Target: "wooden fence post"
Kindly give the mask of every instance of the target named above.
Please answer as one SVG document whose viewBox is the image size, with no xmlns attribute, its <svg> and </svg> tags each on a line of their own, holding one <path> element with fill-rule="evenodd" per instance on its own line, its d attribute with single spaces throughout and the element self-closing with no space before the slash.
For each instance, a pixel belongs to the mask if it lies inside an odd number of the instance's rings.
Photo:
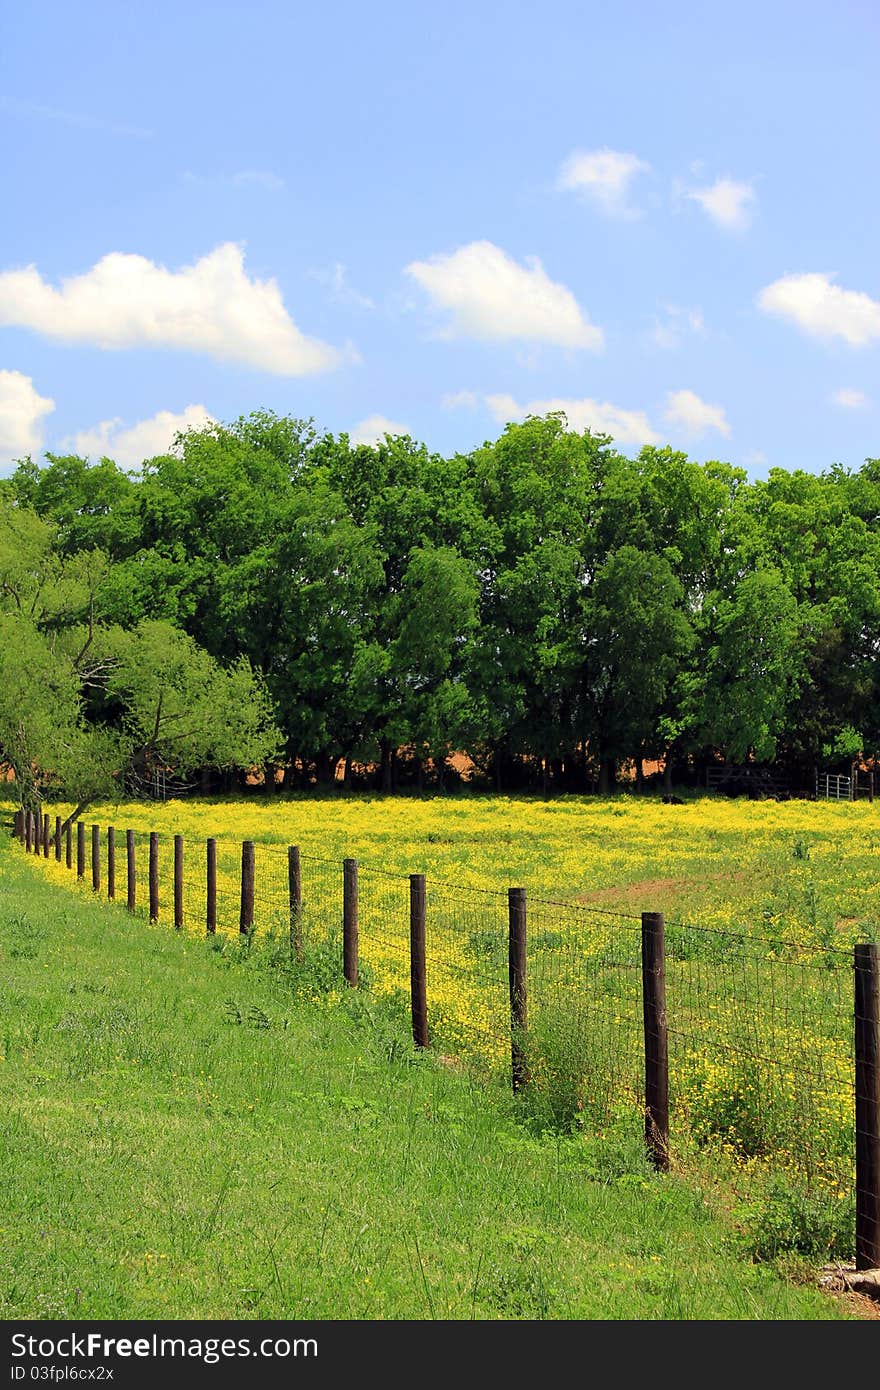
<svg viewBox="0 0 880 1390">
<path fill-rule="evenodd" d="M 42 843 L 43 857 L 48 859 L 50 848 L 50 816 L 46 812 L 43 817 L 42 828 Z"/>
<path fill-rule="evenodd" d="M 65 831 L 65 865 L 67 869 L 71 869 L 73 862 L 72 840 L 73 838 L 72 824 L 68 821 Z"/>
<path fill-rule="evenodd" d="M 525 1047 L 525 1041 L 528 1021 L 527 998 L 527 913 L 526 890 L 522 887 L 510 887 L 508 892 L 509 944 L 509 982 L 511 1033 L 512 1084 L 515 1093 L 528 1084 L 530 1078 Z"/>
<path fill-rule="evenodd" d="M 14 813 L 13 836 L 23 843 L 24 837 L 23 812 L 18 810 Z"/>
<path fill-rule="evenodd" d="M 302 892 L 300 850 L 298 846 L 288 846 L 288 880 L 290 947 L 291 956 L 300 964 L 303 960 L 302 913 Z"/>
<path fill-rule="evenodd" d="M 77 821 L 77 866 L 76 870 L 78 879 L 84 878 L 85 872 L 85 827 L 83 821 Z"/>
<path fill-rule="evenodd" d="M 662 1172 L 669 1168 L 668 1036 L 667 1029 L 665 967 L 665 926 L 663 914 L 646 912 L 642 916 L 642 975 L 645 1061 L 645 1139 L 649 1155 L 655 1167 Z"/>
<path fill-rule="evenodd" d="M 174 902 L 174 925 L 176 930 L 181 930 L 184 925 L 184 881 L 183 877 L 184 861 L 184 844 L 182 835 L 176 834 L 174 838 L 174 861 L 173 880 Z"/>
<path fill-rule="evenodd" d="M 54 848 L 55 858 L 57 862 L 61 863 L 62 853 L 62 837 L 61 833 L 62 827 L 62 817 L 56 814 L 55 821 Z"/>
<path fill-rule="evenodd" d="M 215 934 L 217 925 L 217 846 L 215 838 L 211 837 L 206 840 L 206 930 L 208 934 Z"/>
<path fill-rule="evenodd" d="M 856 1269 L 880 1268 L 880 958 L 876 944 L 857 944 L 854 949 L 855 985 L 855 1109 L 856 1145 Z"/>
<path fill-rule="evenodd" d="M 126 829 L 126 878 L 127 900 L 126 904 L 128 912 L 134 914 L 136 910 L 136 871 L 135 848 L 135 833 L 133 829 Z"/>
<path fill-rule="evenodd" d="M 356 859 L 348 858 L 343 861 L 343 970 L 344 978 L 351 987 L 358 988 L 358 864 Z"/>
<path fill-rule="evenodd" d="M 24 840 L 26 852 L 31 853 L 33 845 L 33 819 L 32 812 L 29 810 L 24 813 L 25 829 Z"/>
<path fill-rule="evenodd" d="M 254 916 L 255 872 L 255 847 L 253 841 L 244 841 L 242 845 L 241 866 L 240 929 L 242 935 L 249 936 L 253 930 Z"/>
<path fill-rule="evenodd" d="M 157 832 L 149 832 L 149 862 L 148 869 L 149 891 L 149 921 L 154 922 L 158 921 L 160 908 L 159 897 L 159 837 Z"/>
<path fill-rule="evenodd" d="M 115 841 L 115 828 L 111 826 L 107 831 L 107 895 L 110 900 L 115 899 L 116 887 L 116 864 Z"/>
<path fill-rule="evenodd" d="M 425 1049 L 429 1046 L 429 1038 L 427 1014 L 426 967 L 426 880 L 423 874 L 411 874 L 410 879 L 410 964 L 412 1029 L 414 1044 Z"/>
<path fill-rule="evenodd" d="M 92 885 L 93 891 L 97 893 L 100 889 L 100 827 L 97 825 L 92 825 L 91 830 L 91 869 Z"/>
</svg>

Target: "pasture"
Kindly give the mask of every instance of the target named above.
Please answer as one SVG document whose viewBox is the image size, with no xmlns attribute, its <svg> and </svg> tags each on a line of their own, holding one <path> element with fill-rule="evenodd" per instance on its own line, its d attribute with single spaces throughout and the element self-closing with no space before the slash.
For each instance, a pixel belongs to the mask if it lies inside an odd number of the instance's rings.
<svg viewBox="0 0 880 1390">
<path fill-rule="evenodd" d="M 823 1201 L 828 1250 L 846 1254 L 852 1219 L 852 943 L 877 938 L 878 815 L 869 803 L 748 802 L 702 796 L 673 807 L 654 798 L 338 797 L 323 799 L 282 796 L 93 807 L 88 819 L 134 831 L 138 911 L 145 912 L 148 831 L 158 834 L 159 922 L 173 922 L 172 845 L 177 834 L 182 867 L 178 922 L 198 937 L 205 933 L 205 839 L 217 839 L 217 936 L 238 939 L 241 841 L 256 842 L 254 938 L 283 953 L 288 921 L 287 844 L 298 844 L 302 857 L 302 934 L 307 979 L 320 961 L 323 997 L 339 999 L 346 993 L 341 973 L 342 860 L 359 860 L 361 982 L 405 1021 L 410 983 L 408 873 L 424 873 L 427 881 L 427 1013 L 431 1039 L 439 1053 L 500 1080 L 510 1058 L 506 887 L 525 886 L 528 898 L 530 1104 L 536 1122 L 552 1129 L 595 1133 L 640 1111 L 642 1082 L 641 911 L 666 913 L 673 1154 L 681 1164 L 695 1145 L 749 1175 L 782 1176 Z M 40 861 L 43 873 L 91 897 L 90 872 L 80 880 L 53 856 Z"/>
<path fill-rule="evenodd" d="M 849 1315 L 851 1308 L 752 1260 L 729 1190 L 707 1171 L 656 1176 L 645 1162 L 638 1122 L 610 1127 L 604 1135 L 552 1133 L 529 1124 L 509 1095 L 471 1073 L 413 1053 L 405 1031 L 374 995 L 351 991 L 336 1001 L 272 966 L 271 956 L 224 939 L 210 943 L 127 917 L 124 911 L 46 881 L 44 866 L 4 843 L 0 851 L 0 1039 L 0 1109 L 4 1159 L 0 1175 L 0 1309 L 6 1318 L 661 1318 L 822 1319 Z"/>
</svg>

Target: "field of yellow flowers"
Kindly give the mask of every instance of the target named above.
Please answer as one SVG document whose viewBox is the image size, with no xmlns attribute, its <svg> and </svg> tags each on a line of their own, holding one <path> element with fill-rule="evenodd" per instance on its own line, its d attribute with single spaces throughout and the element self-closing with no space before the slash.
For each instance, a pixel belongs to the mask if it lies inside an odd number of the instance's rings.
<svg viewBox="0 0 880 1390">
<path fill-rule="evenodd" d="M 641 1060 L 640 912 L 666 913 L 672 1098 L 692 1134 L 748 1162 L 768 1156 L 838 1188 L 851 1151 L 851 944 L 879 936 L 880 805 L 732 800 L 705 795 L 672 807 L 653 797 L 535 799 L 527 797 L 256 797 L 93 806 L 86 819 L 101 826 L 101 892 L 106 891 L 106 826 L 117 827 L 116 896 L 125 901 L 124 831 L 135 830 L 138 909 L 146 908 L 147 833 L 160 835 L 160 922 L 171 922 L 173 835 L 184 835 L 186 927 L 204 932 L 205 839 L 218 840 L 218 932 L 238 935 L 240 841 L 256 842 L 256 934 L 282 935 L 288 922 L 287 845 L 299 845 L 302 857 L 303 927 L 307 949 L 335 950 L 341 921 L 343 857 L 358 859 L 362 974 L 373 990 L 405 1003 L 409 980 L 407 874 L 425 873 L 428 884 L 428 1001 L 431 1032 L 444 1052 L 500 1067 L 508 1054 L 506 888 L 525 885 L 529 901 L 529 982 L 534 1072 L 555 1121 L 599 1123 L 637 1101 Z M 75 868 L 42 859 L 43 872 L 77 888 Z M 92 892 L 88 866 L 78 891 Z M 71 808 L 46 807 L 53 818 Z"/>
</svg>

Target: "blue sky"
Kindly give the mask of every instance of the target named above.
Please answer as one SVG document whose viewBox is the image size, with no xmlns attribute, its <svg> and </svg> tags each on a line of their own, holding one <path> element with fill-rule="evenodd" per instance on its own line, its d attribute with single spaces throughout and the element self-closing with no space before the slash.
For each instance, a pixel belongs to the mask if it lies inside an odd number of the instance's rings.
<svg viewBox="0 0 880 1390">
<path fill-rule="evenodd" d="M 608 429 L 629 452 L 652 440 L 746 466 L 754 477 L 774 466 L 815 470 L 880 454 L 880 130 L 876 103 L 880 10 L 875 1 L 747 3 L 559 3 L 324 3 L 35 4 L 6 9 L 0 65 L 4 216 L 0 233 L 0 469 L 25 452 L 77 450 L 130 465 L 167 447 L 177 427 L 266 407 L 364 438 L 401 427 L 447 454 L 496 436 L 506 420 L 562 403 L 573 426 Z"/>
</svg>

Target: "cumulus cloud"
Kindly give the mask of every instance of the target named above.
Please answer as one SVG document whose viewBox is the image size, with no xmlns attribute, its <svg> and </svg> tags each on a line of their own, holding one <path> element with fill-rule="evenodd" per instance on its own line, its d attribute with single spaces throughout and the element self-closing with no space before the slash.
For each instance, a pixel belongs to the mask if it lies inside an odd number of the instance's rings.
<svg viewBox="0 0 880 1390">
<path fill-rule="evenodd" d="M 351 444 L 355 446 L 362 445 L 372 446 L 383 443 L 385 435 L 409 435 L 411 432 L 408 426 L 388 419 L 380 414 L 373 414 L 355 425 L 349 436 Z"/>
<path fill-rule="evenodd" d="M 573 294 L 565 286 L 549 279 L 537 257 L 528 258 L 524 267 L 490 241 L 476 241 L 448 254 L 439 254 L 426 261 L 415 261 L 406 267 L 404 272 L 418 283 L 436 308 L 451 311 L 451 320 L 441 336 L 448 338 L 462 337 L 483 340 L 521 339 L 552 343 L 562 347 L 601 350 L 604 334 L 582 311 Z"/>
<path fill-rule="evenodd" d="M 865 393 L 858 389 L 843 387 L 834 392 L 831 398 L 833 403 L 845 409 L 860 409 L 868 407 L 870 403 L 869 399 Z"/>
<path fill-rule="evenodd" d="M 710 430 L 715 430 L 725 436 L 730 436 L 731 428 L 724 410 L 721 406 L 706 402 L 691 390 L 685 389 L 668 393 L 665 417 L 668 422 L 681 426 L 689 433 L 695 436 L 701 435 Z"/>
<path fill-rule="evenodd" d="M 529 416 L 543 416 L 552 412 L 563 412 L 571 429 L 580 433 L 588 429 L 594 433 L 610 434 L 618 443 L 655 444 L 659 440 L 644 411 L 623 409 L 607 402 L 598 402 L 589 398 L 577 399 L 554 398 L 519 404 L 511 394 L 493 394 L 485 397 L 485 402 L 494 418 L 499 423 L 522 420 Z"/>
<path fill-rule="evenodd" d="M 880 336 L 880 303 L 863 292 L 843 289 L 835 284 L 833 275 L 815 272 L 785 276 L 765 287 L 757 297 L 758 306 L 765 311 L 787 319 L 811 336 L 830 338 L 839 337 L 854 346 L 863 346 Z"/>
<path fill-rule="evenodd" d="M 650 166 L 632 153 L 616 151 L 606 147 L 590 151 L 574 151 L 562 165 L 556 184 L 560 190 L 581 193 L 592 199 L 608 215 L 631 217 L 639 215 L 637 210 L 631 207 L 628 201 L 631 185 L 638 173 L 649 170 Z"/>
<path fill-rule="evenodd" d="M 126 427 L 121 417 L 105 420 L 62 441 L 62 446 L 81 456 L 89 456 L 93 458 L 110 457 L 123 468 L 130 469 L 139 466 L 143 461 L 169 452 L 178 433 L 190 429 L 201 429 L 215 421 L 202 404 L 190 404 L 180 413 L 161 410 L 151 417 Z"/>
<path fill-rule="evenodd" d="M 55 410 L 55 400 L 40 396 L 34 387 L 32 378 L 18 371 L 2 369 L 0 373 L 0 463 L 7 464 L 18 458 L 36 451 L 41 447 L 43 437 L 42 418 Z"/>
<path fill-rule="evenodd" d="M 116 252 L 106 255 L 85 273 L 62 281 L 59 289 L 47 283 L 34 266 L 0 273 L 0 325 L 24 326 L 52 339 L 114 350 L 137 347 L 161 347 L 191 351 L 284 376 L 298 376 L 329 370 L 339 365 L 344 355 L 324 342 L 304 336 L 287 313 L 277 281 L 252 279 L 245 271 L 243 247 L 226 242 L 191 265 L 174 272 L 139 255 Z"/>
<path fill-rule="evenodd" d="M 689 191 L 687 196 L 701 206 L 706 214 L 721 228 L 728 231 L 743 231 L 751 224 L 756 198 L 752 184 L 721 177 L 713 185 Z"/>
</svg>

